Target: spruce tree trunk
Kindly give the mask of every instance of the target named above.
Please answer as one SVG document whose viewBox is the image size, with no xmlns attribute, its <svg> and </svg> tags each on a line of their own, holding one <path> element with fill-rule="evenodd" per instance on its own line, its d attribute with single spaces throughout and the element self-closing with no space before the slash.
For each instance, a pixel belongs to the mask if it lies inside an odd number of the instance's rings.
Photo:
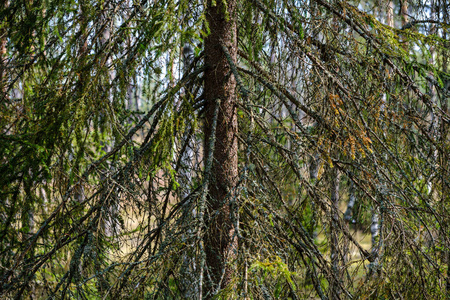
<svg viewBox="0 0 450 300">
<path fill-rule="evenodd" d="M 205 158 L 212 149 L 209 149 L 209 142 L 212 136 L 212 122 L 216 105 L 220 105 L 217 120 L 217 128 L 215 132 L 215 147 L 214 145 L 212 172 L 209 185 L 209 191 L 207 199 L 207 214 L 205 239 L 206 265 L 205 276 L 206 282 L 205 297 L 209 298 L 219 290 L 227 286 L 230 282 L 233 271 L 230 263 L 236 258 L 237 248 L 237 239 L 231 216 L 231 204 L 235 199 L 235 193 L 234 188 L 236 184 L 238 175 L 238 157 L 236 101 L 236 80 L 231 73 L 230 65 L 222 48 L 222 44 L 227 48 L 233 62 L 236 62 L 237 52 L 237 37 L 235 16 L 236 0 L 207 2 L 206 16 L 210 32 L 209 36 L 205 39 L 205 61 L 207 68 L 205 72 L 204 92 L 206 100 L 205 109 Z"/>
</svg>

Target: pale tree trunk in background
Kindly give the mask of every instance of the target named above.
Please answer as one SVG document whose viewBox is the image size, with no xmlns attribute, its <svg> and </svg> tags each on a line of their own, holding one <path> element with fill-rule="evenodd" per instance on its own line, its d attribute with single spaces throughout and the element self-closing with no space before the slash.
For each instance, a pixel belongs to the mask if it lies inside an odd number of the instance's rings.
<svg viewBox="0 0 450 300">
<path fill-rule="evenodd" d="M 24 241 L 33 235 L 34 227 L 35 223 L 34 218 L 35 211 L 33 205 L 30 201 L 25 201 L 24 206 L 22 209 L 22 227 L 23 239 Z M 25 182 L 24 190 L 27 198 L 31 194 L 31 190 L 27 187 Z M 28 0 L 26 5 L 31 11 L 33 4 L 33 0 Z M 30 48 L 30 55 L 35 55 L 35 47 L 34 49 L 33 41 Z M 31 35 L 33 39 L 37 33 L 33 30 Z M 33 177 L 31 169 L 30 171 L 29 169 L 30 177 Z M 28 255 L 33 256 L 32 250 Z"/>
<path fill-rule="evenodd" d="M 356 202 L 356 198 L 355 191 L 354 183 L 352 179 L 350 177 L 354 176 L 353 175 L 351 172 L 349 175 L 348 182 L 349 180 L 349 200 L 347 206 L 347 208 L 344 214 L 344 220 L 350 223 L 353 223 L 354 220 L 353 215 L 353 208 Z"/>
<path fill-rule="evenodd" d="M 407 0 L 401 0 L 401 11 L 402 27 L 406 25 L 408 22 L 408 4 Z"/>
<path fill-rule="evenodd" d="M 312 186 L 316 185 L 318 177 L 320 166 L 321 159 L 318 151 L 313 150 L 311 154 L 310 154 L 308 158 L 309 162 L 308 169 L 309 167 L 309 181 Z M 309 229 L 309 233 L 313 239 L 318 235 L 315 230 L 316 228 L 318 216 L 317 215 L 317 210 L 318 212 L 316 201 L 313 196 L 310 197 L 312 214 L 311 219 L 311 224 Z M 316 15 L 321 14 L 319 10 L 318 5 L 315 1 L 310 1 L 309 6 L 312 15 Z M 310 34 L 315 36 L 320 37 L 321 34 L 319 29 L 314 29 Z M 310 128 L 312 132 L 318 125 L 315 120 Z M 311 123 L 310 118 L 305 118 L 305 123 Z"/>
<path fill-rule="evenodd" d="M 198 293 L 198 285 L 195 283 L 198 278 L 198 270 L 195 259 L 195 246 L 191 238 L 194 234 L 194 230 L 191 226 L 195 224 L 194 220 L 196 216 L 196 212 L 191 205 L 186 205 L 187 209 L 184 213 L 185 224 L 191 228 L 186 229 L 187 235 L 182 236 L 187 244 L 186 250 L 183 256 L 183 263 L 181 267 L 182 289 L 185 299 L 193 299 Z M 196 143 L 191 135 L 191 127 L 188 125 L 181 141 L 176 143 L 180 151 L 184 151 L 181 158 L 180 180 L 181 192 L 179 196 L 180 197 L 180 201 L 186 198 L 191 192 L 190 188 L 192 185 L 192 171 L 195 161 L 195 147 Z M 192 48 L 189 44 L 185 44 L 182 50 L 183 74 L 189 71 L 189 67 L 193 60 L 194 56 Z M 184 96 L 185 98 L 187 93 L 183 92 L 178 106 L 181 106 Z M 183 149 L 184 145 L 187 148 Z"/>
<path fill-rule="evenodd" d="M 388 0 L 386 12 L 386 25 L 391 26 L 389 27 L 394 27 L 394 5 L 393 0 Z"/>
<path fill-rule="evenodd" d="M 130 112 L 134 110 L 136 111 L 139 109 L 135 107 L 134 108 L 133 97 L 135 95 L 134 90 L 137 85 L 135 81 L 136 76 L 132 76 L 134 77 L 130 79 L 130 83 L 128 85 L 126 97 L 127 97 L 127 108 Z M 133 40 L 132 36 L 128 36 L 127 39 L 126 45 L 127 49 L 131 49 L 134 38 Z M 127 7 L 131 7 L 132 3 L 130 0 L 127 0 L 126 3 L 127 3 Z M 135 26 L 134 22 L 129 25 L 131 26 Z M 126 18 L 129 18 L 129 14 L 126 14 Z"/>
<path fill-rule="evenodd" d="M 372 214 L 370 230 L 371 232 L 371 242 L 372 246 L 371 251 L 371 255 L 373 259 L 369 264 L 369 277 L 377 278 L 381 271 L 380 258 L 380 253 L 382 249 L 382 239 L 380 231 L 381 228 L 380 223 L 380 213 L 378 208 L 373 205 L 372 208 Z"/>
<path fill-rule="evenodd" d="M 437 136 L 437 131 L 438 121 L 435 114 L 432 109 L 430 112 L 430 132 L 432 137 Z M 435 105 L 437 104 L 436 90 L 434 85 L 430 81 L 428 84 L 428 94 L 431 98 L 431 102 Z M 431 8 L 431 20 L 438 20 L 438 16 L 436 12 L 436 0 L 432 0 L 430 4 Z M 433 65 L 437 62 L 435 62 L 436 51 L 433 45 L 430 48 L 430 57 L 428 61 L 428 65 Z M 431 179 L 435 174 L 431 174 L 428 180 L 427 186 L 428 190 L 428 194 L 432 194 L 431 193 L 433 189 L 433 185 Z M 436 34 L 436 28 L 435 24 L 431 24 L 430 34 Z M 438 154 L 436 150 L 433 154 L 434 159 L 432 160 L 437 161 Z M 428 75 L 433 78 L 435 76 L 431 70 Z"/>
<path fill-rule="evenodd" d="M 134 103 L 135 104 L 133 100 L 134 100 L 134 96 L 135 94 L 133 86 L 133 81 L 129 81 L 131 82 L 128 84 L 126 96 L 127 102 L 127 110 L 129 111 L 130 115 L 129 121 L 128 121 L 131 126 L 135 115 L 135 112 L 137 112 L 137 108 L 136 110 Z"/>
<path fill-rule="evenodd" d="M 408 22 L 408 0 L 400 0 L 401 10 L 400 8 L 401 20 L 401 28 L 403 28 Z M 408 51 L 409 45 L 407 42 L 403 41 L 403 48 L 407 51 Z"/>
<path fill-rule="evenodd" d="M 141 100 L 139 86 L 140 88 L 139 79 L 139 74 L 134 74 L 134 75 L 131 82 L 130 83 L 128 91 L 128 106 L 130 110 L 134 110 L 136 113 L 133 117 L 139 122 L 141 118 L 140 117 Z M 133 44 L 134 41 L 135 43 L 135 38 L 134 36 L 130 36 L 127 43 L 129 48 L 131 49 Z M 133 3 L 133 1 L 131 0 L 127 0 L 127 7 L 132 7 Z M 131 22 L 132 26 L 136 26 L 136 22 Z M 129 15 L 126 16 L 129 17 Z"/>
<path fill-rule="evenodd" d="M 318 177 L 319 170 L 320 164 L 320 154 L 316 151 L 314 154 L 310 156 L 309 167 L 309 176 L 311 185 L 315 185 L 317 181 Z M 315 237 L 315 229 L 316 225 L 317 213 L 316 204 L 314 199 L 312 199 L 311 202 L 312 209 L 311 228 L 309 233 L 310 233 L 312 237 Z M 317 127 L 317 124 L 312 125 Z"/>
<path fill-rule="evenodd" d="M 106 197 L 103 202 L 104 208 L 104 217 L 103 228 L 105 236 L 111 238 L 118 234 L 120 227 L 117 220 L 117 217 L 120 211 L 120 192 L 117 188 L 114 183 L 110 184 L 109 176 L 114 170 L 114 165 L 106 161 L 107 169 L 102 170 L 101 181 L 106 181 L 105 186 L 111 186 L 113 190 L 106 189 L 103 193 L 102 197 Z M 112 14 L 111 11 L 113 9 L 110 2 L 104 2 L 103 5 L 104 5 L 99 13 L 100 27 L 98 30 L 102 30 L 100 34 L 99 48 L 104 48 L 105 53 L 107 53 L 111 50 L 108 49 L 111 37 L 111 31 L 113 19 L 109 19 Z M 111 55 L 108 55 L 107 59 L 102 61 L 104 67 L 108 68 L 106 86 L 107 89 L 106 94 L 107 96 L 105 106 L 113 105 L 114 99 L 113 90 L 111 86 L 115 76 L 115 72 L 112 65 L 112 59 Z M 100 289 L 104 294 L 110 287 L 107 278 L 100 274 L 98 277 L 99 282 L 97 288 Z M 105 153 L 111 151 L 112 147 L 108 142 L 104 142 L 102 149 Z M 94 264 L 96 268 L 101 269 L 101 266 L 99 260 L 95 259 Z"/>
<path fill-rule="evenodd" d="M 350 229 L 350 224 L 352 224 L 356 223 L 355 219 L 353 217 L 353 208 L 356 202 L 355 186 L 352 178 L 354 177 L 353 173 L 351 172 L 350 171 L 347 177 L 349 188 L 349 199 L 348 201 L 346 210 L 344 214 L 344 220 L 349 227 Z M 345 240 L 343 247 L 342 254 L 343 252 L 343 263 L 347 265 L 347 263 L 351 257 L 350 248 L 350 244 L 346 241 Z"/>
<path fill-rule="evenodd" d="M 176 70 L 175 61 L 174 63 L 176 53 L 175 49 L 169 49 L 169 51 L 167 57 L 167 65 L 166 69 L 168 74 L 169 74 L 169 88 L 173 88 L 175 86 L 175 82 L 176 78 L 175 79 Z"/>
<path fill-rule="evenodd" d="M 24 201 L 22 209 L 21 221 L 22 231 L 22 241 L 26 243 L 26 241 L 34 235 L 35 227 L 35 204 L 31 201 L 32 195 L 31 186 L 37 182 L 31 182 L 27 180 L 24 180 L 24 187 L 22 192 L 24 192 Z M 27 258 L 33 258 L 35 254 L 34 247 L 31 247 L 27 254 Z M 31 56 L 37 55 L 36 54 L 33 40 L 29 52 Z M 33 7 L 33 0 L 28 0 L 26 5 L 30 11 Z M 31 290 L 31 297 L 35 297 L 35 285 L 33 282 Z M 31 38 L 34 39 L 37 33 L 33 30 L 31 33 Z M 33 176 L 33 171 L 30 169 L 27 170 L 31 179 Z M 12 99 L 14 101 L 18 99 Z"/>
<path fill-rule="evenodd" d="M 338 225 L 339 213 L 339 175 L 337 169 L 333 168 L 330 173 L 331 177 L 330 194 L 331 205 L 330 214 L 331 223 L 330 221 L 330 235 L 331 243 L 330 241 L 331 251 L 332 279 L 331 278 L 329 292 L 330 299 L 340 299 L 341 290 L 340 286 L 342 283 L 342 276 L 341 272 L 342 260 L 342 256 L 339 249 L 339 234 L 340 230 Z"/>
<path fill-rule="evenodd" d="M 79 11 L 78 9 L 80 28 L 80 35 L 77 46 L 78 50 L 77 57 L 79 61 L 79 64 L 84 64 L 87 56 L 88 50 L 88 46 L 87 42 L 88 34 L 86 29 L 88 25 L 88 22 L 86 18 L 86 9 L 84 1 L 80 1 L 79 4 Z M 81 258 L 76 255 L 77 251 L 82 251 L 84 247 L 83 245 L 79 245 L 77 250 L 73 253 L 72 258 L 70 264 L 71 274 L 77 273 L 78 274 L 82 274 L 83 268 Z M 79 99 L 83 97 L 84 90 L 87 85 L 86 71 L 84 70 L 78 74 L 78 79 L 76 92 Z M 84 202 L 85 196 L 83 182 L 81 182 L 74 187 L 73 192 L 73 200 L 79 203 Z M 76 160 L 75 149 L 70 149 L 69 159 L 73 169 Z M 72 170 L 72 172 L 76 172 L 76 170 Z"/>
<path fill-rule="evenodd" d="M 215 145 L 213 153 L 213 164 L 210 182 L 210 187 L 207 200 L 207 211 L 206 232 L 204 237 L 206 257 L 206 287 L 205 294 L 206 298 L 210 298 L 220 289 L 227 287 L 231 282 L 233 271 L 232 264 L 237 254 L 237 238 L 231 216 L 232 201 L 236 201 L 234 189 L 238 178 L 238 157 L 236 100 L 236 80 L 233 75 L 229 76 L 232 70 L 222 47 L 226 47 L 231 60 L 235 63 L 237 57 L 236 0 L 216 1 L 214 5 L 211 0 L 207 1 L 206 16 L 211 34 L 205 39 L 205 63 L 207 68 L 204 75 L 205 81 L 204 85 L 205 105 L 205 154 L 207 155 L 213 149 L 209 149 L 212 130 L 212 122 L 217 104 L 219 108 L 217 119 L 217 128 L 215 134 Z"/>
<path fill-rule="evenodd" d="M 342 271 L 344 264 L 344 257 L 348 251 L 348 242 L 343 242 L 340 246 L 339 239 L 339 234 L 341 230 L 339 227 L 340 210 L 339 209 L 339 183 L 340 185 L 339 171 L 335 166 L 330 171 L 330 199 L 331 203 L 330 216 L 330 244 L 332 276 L 330 283 L 329 293 L 330 299 L 340 299 L 341 290 L 343 275 Z M 337 19 L 333 16 L 332 26 L 334 30 L 339 31 L 339 24 Z M 330 94 L 336 94 L 333 82 L 330 81 L 328 90 Z"/>
<path fill-rule="evenodd" d="M 79 59 L 83 64 L 87 54 L 87 33 L 86 28 L 87 24 L 85 7 L 84 2 L 80 2 L 79 14 L 80 24 L 83 28 L 81 28 L 81 35 L 78 42 L 79 51 L 78 54 Z M 84 201 L 85 196 L 83 182 L 74 187 L 74 200 L 80 203 Z M 78 76 L 78 87 L 77 89 L 80 99 L 83 95 L 82 94 L 86 85 L 86 77 L 84 72 L 80 72 Z M 69 160 L 73 163 L 75 163 L 76 157 L 75 159 L 73 151 L 71 151 L 69 155 Z"/>
<path fill-rule="evenodd" d="M 380 228 L 381 230 L 380 221 L 380 213 L 378 207 L 376 207 L 376 203 L 373 203 L 372 206 L 371 230 L 372 252 L 372 256 L 374 257 L 374 261 L 370 263 L 370 274 L 376 274 L 379 270 L 379 257 L 381 249 L 382 241 L 380 237 Z M 393 28 L 394 26 L 394 5 L 393 0 L 388 0 L 386 11 L 386 25 L 387 25 Z M 386 66 L 386 75 L 389 75 L 390 69 Z M 384 190 L 384 186 L 382 183 L 379 187 L 379 189 Z M 386 101 L 386 95 L 383 95 L 384 101 Z M 378 175 L 379 179 L 382 177 Z M 386 102 L 385 105 L 389 105 Z"/>
<path fill-rule="evenodd" d="M 105 201 L 105 209 L 106 211 L 104 223 L 104 232 L 107 237 L 112 237 L 120 230 L 116 218 L 119 212 L 120 199 L 120 195 L 113 183 L 114 192 L 106 191 L 104 196 L 108 198 Z M 108 19 L 111 14 L 111 9 L 109 2 L 105 2 L 99 17 L 100 21 L 100 26 L 99 30 L 103 30 L 100 34 L 100 48 L 108 48 L 111 37 L 111 25 L 113 20 Z M 110 86 L 114 79 L 115 75 L 114 70 L 112 67 L 112 59 L 111 55 L 108 55 L 107 59 L 103 61 L 104 67 L 108 68 L 107 84 L 106 85 L 108 90 L 106 91 L 108 103 L 103 104 L 106 106 L 113 104 L 113 91 Z M 101 149 L 105 152 L 109 152 L 111 149 L 111 145 L 106 142 Z M 108 164 L 107 169 L 103 170 L 107 176 L 113 170 L 114 166 Z M 108 177 L 102 176 L 102 181 L 107 179 Z"/>
<path fill-rule="evenodd" d="M 373 259 L 369 265 L 369 276 L 377 276 L 381 272 L 380 255 L 382 251 L 383 245 L 383 238 L 382 233 L 384 210 L 384 198 L 387 193 L 384 183 L 380 183 L 377 187 L 377 194 L 382 194 L 377 196 L 378 201 L 380 204 L 379 208 L 374 202 L 372 205 L 372 214 L 370 230 L 371 232 L 371 239 L 372 245 L 371 254 Z M 374 162 L 376 171 L 377 178 L 382 178 L 380 172 L 378 171 L 380 167 L 375 158 Z"/>
<path fill-rule="evenodd" d="M 372 212 L 371 224 L 370 229 L 371 233 L 372 251 L 374 252 L 378 251 L 377 248 L 378 239 L 379 235 L 379 215 L 375 207 L 374 209 L 373 207 Z M 378 256 L 378 253 L 374 253 L 373 252 L 374 256 Z"/>
</svg>

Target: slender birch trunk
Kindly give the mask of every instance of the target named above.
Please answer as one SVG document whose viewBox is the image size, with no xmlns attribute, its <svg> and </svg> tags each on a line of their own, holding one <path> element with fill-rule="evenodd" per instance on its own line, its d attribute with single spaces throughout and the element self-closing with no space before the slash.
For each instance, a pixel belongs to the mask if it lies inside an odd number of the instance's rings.
<svg viewBox="0 0 450 300">
<path fill-rule="evenodd" d="M 187 205 L 184 217 L 187 228 L 186 233 L 183 237 L 187 244 L 186 250 L 183 256 L 183 263 L 181 267 L 182 281 L 181 283 L 184 299 L 193 299 L 199 292 L 196 282 L 198 278 L 198 267 L 196 263 L 194 250 L 195 248 L 192 239 L 194 232 L 194 227 L 190 224 L 194 224 L 193 220 L 196 216 L 196 212 L 191 205 Z M 181 154 L 180 182 L 181 186 L 180 201 L 186 198 L 191 193 L 192 179 L 192 171 L 194 164 L 194 152 L 195 142 L 190 134 L 192 129 L 190 125 L 188 125 L 180 142 L 176 144 L 180 147 L 179 151 L 183 151 Z M 189 72 L 189 67 L 193 60 L 193 51 L 190 45 L 186 44 L 182 49 L 183 73 Z M 186 92 L 184 91 L 181 96 L 180 102 L 177 106 L 181 106 L 184 97 L 186 97 Z"/>
<path fill-rule="evenodd" d="M 349 184 L 349 201 L 347 205 L 347 208 L 344 214 L 344 217 L 345 221 L 350 222 L 354 221 L 353 220 L 353 208 L 356 202 L 356 200 L 355 189 L 353 180 L 350 178 L 348 178 Z M 351 172 L 349 176 L 353 176 Z"/>
<path fill-rule="evenodd" d="M 382 244 L 382 240 L 380 234 L 380 228 L 381 230 L 380 222 L 382 222 L 382 211 L 380 217 L 380 212 L 378 207 L 376 207 L 376 203 L 373 203 L 372 206 L 371 230 L 372 252 L 372 256 L 374 257 L 374 261 L 370 263 L 370 275 L 376 274 L 379 270 L 379 263 L 380 265 L 379 257 L 381 249 Z M 388 0 L 386 11 L 386 24 L 393 28 L 394 26 L 394 5 L 393 0 Z M 388 68 L 386 68 L 386 77 L 392 71 Z M 379 187 L 380 189 L 384 190 L 384 185 L 382 182 Z M 381 179 L 381 175 L 377 174 L 379 179 Z M 386 99 L 386 95 L 383 95 L 383 98 Z M 385 103 L 386 107 L 389 103 Z M 384 200 L 380 199 L 381 203 Z M 383 108 L 387 110 L 387 107 Z M 378 166 L 375 167 L 378 169 Z"/>
<path fill-rule="evenodd" d="M 332 275 L 333 277 L 330 282 L 329 295 L 330 293 L 330 299 L 339 299 L 341 291 L 340 284 L 341 286 L 341 264 L 342 260 L 341 258 L 341 254 L 339 250 L 339 231 L 338 221 L 339 215 L 338 216 L 339 206 L 339 177 L 337 169 L 333 168 L 331 171 L 331 184 L 330 189 L 331 211 L 330 210 L 331 217 L 330 228 L 331 244 L 330 242 L 331 250 L 331 257 Z"/>
<path fill-rule="evenodd" d="M 114 191 L 111 193 L 107 192 L 108 195 L 105 203 L 107 212 L 105 217 L 104 230 L 106 236 L 111 237 L 115 235 L 118 232 L 119 228 L 116 218 L 120 209 L 120 197 L 119 192 L 112 184 Z M 103 5 L 105 5 L 100 13 L 100 25 L 103 29 L 100 34 L 100 48 L 108 48 L 111 37 L 111 22 L 114 21 L 109 19 L 111 6 L 108 2 Z M 114 79 L 115 75 L 112 65 L 112 59 L 111 55 L 108 55 L 107 59 L 103 61 L 104 67 L 108 68 L 106 81 L 107 95 L 107 101 L 111 102 L 104 105 L 110 105 L 114 100 L 111 85 Z M 103 151 L 108 152 L 111 150 L 111 145 L 105 142 L 102 148 Z M 113 169 L 114 165 L 109 165 L 108 169 Z M 103 176 L 102 180 L 107 180 Z"/>
</svg>

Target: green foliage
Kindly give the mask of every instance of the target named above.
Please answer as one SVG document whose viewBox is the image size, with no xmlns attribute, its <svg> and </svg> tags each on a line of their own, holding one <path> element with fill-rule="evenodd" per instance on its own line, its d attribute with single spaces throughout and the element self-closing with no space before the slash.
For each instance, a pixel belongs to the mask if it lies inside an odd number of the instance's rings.
<svg viewBox="0 0 450 300">
<path fill-rule="evenodd" d="M 422 3 L 409 2 L 410 25 L 401 24 L 400 16 L 394 16 L 394 27 L 385 25 L 385 12 L 363 11 L 375 3 L 356 3 L 345 1 L 239 1 L 236 15 L 223 11 L 223 18 L 237 22 L 239 55 L 229 66 L 237 68 L 237 88 L 238 150 L 237 183 L 225 200 L 234 226 L 225 229 L 236 234 L 239 247 L 229 263 L 233 268 L 229 285 L 217 290 L 216 298 L 231 299 L 289 299 L 313 297 L 374 299 L 415 298 L 443 299 L 448 293 L 445 285 L 448 275 L 449 198 L 448 81 L 448 8 L 435 6 L 433 16 Z M 0 298 L 153 299 L 195 298 L 201 277 L 204 290 L 209 283 L 208 265 L 202 268 L 205 227 L 221 215 L 207 203 L 205 224 L 199 222 L 200 203 L 206 184 L 204 150 L 205 131 L 203 86 L 205 79 L 203 41 L 211 33 L 203 1 L 33 1 L 3 2 L 0 11 L 0 40 L 7 53 L 0 53 Z M 342 216 L 351 195 L 357 199 L 350 212 L 355 225 L 350 226 Z M 192 45 L 192 60 L 183 63 L 183 45 Z M 378 233 L 370 242 L 374 214 L 378 215 Z M 330 195 L 337 187 L 339 199 L 336 204 Z M 342 182 L 335 187 L 333 174 L 338 174 Z M 212 170 L 212 179 L 222 170 Z M 227 127 L 227 119 L 217 125 Z M 214 5 L 229 3 L 219 0 Z"/>
</svg>

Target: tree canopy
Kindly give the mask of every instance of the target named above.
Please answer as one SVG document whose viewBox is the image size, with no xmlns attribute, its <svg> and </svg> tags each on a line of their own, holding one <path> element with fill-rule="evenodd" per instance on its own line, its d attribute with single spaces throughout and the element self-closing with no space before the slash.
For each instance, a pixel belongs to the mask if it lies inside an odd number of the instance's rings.
<svg viewBox="0 0 450 300">
<path fill-rule="evenodd" d="M 450 85 L 448 32 L 450 4 L 444 0 L 307 0 L 209 0 L 203 1 L 175 0 L 19 0 L 0 3 L 0 297 L 10 299 L 338 299 L 448 299 L 450 292 L 450 234 L 449 111 Z"/>
</svg>

